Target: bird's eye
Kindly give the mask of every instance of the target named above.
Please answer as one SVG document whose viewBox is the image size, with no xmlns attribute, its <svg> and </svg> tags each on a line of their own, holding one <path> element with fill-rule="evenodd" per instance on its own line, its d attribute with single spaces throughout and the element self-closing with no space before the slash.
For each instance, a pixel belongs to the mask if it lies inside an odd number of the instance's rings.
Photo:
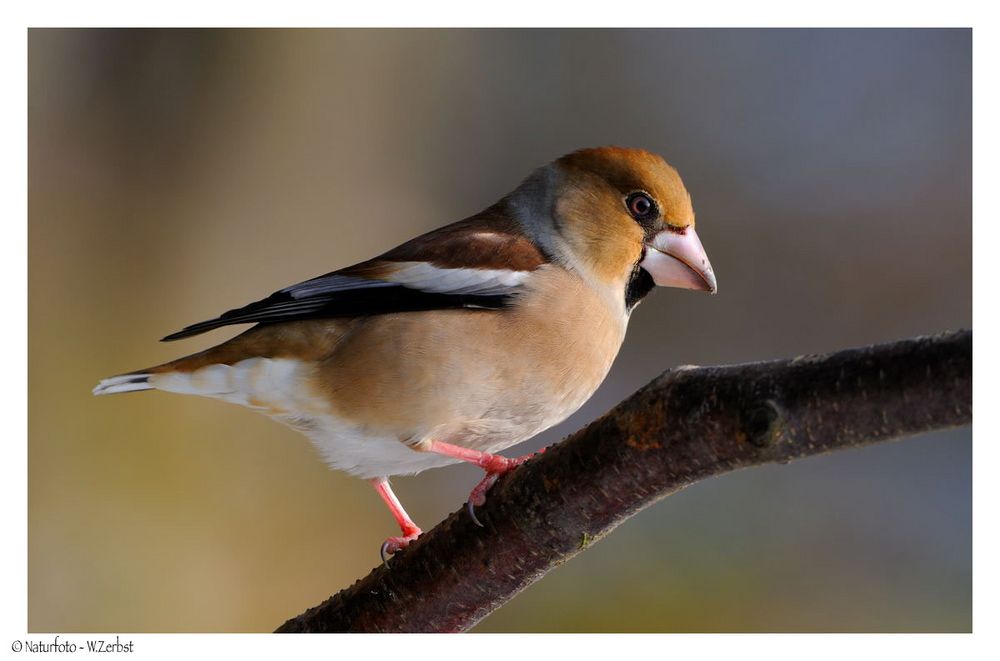
<svg viewBox="0 0 1000 661">
<path fill-rule="evenodd" d="M 648 220 L 656 216 L 657 212 L 656 205 L 648 194 L 640 192 L 632 192 L 626 199 L 626 205 L 630 214 L 637 220 Z"/>
</svg>

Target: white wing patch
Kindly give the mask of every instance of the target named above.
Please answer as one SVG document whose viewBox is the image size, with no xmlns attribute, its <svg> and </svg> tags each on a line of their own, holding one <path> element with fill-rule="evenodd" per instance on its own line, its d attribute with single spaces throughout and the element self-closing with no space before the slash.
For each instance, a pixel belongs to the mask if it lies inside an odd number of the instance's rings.
<svg viewBox="0 0 1000 661">
<path fill-rule="evenodd" d="M 314 279 L 282 290 L 296 299 L 300 299 L 340 291 L 401 285 L 407 288 L 430 293 L 476 295 L 486 296 L 511 294 L 521 287 L 531 275 L 531 271 L 521 271 L 502 269 L 441 268 L 426 262 L 399 262 L 394 271 L 380 279 L 372 279 L 334 274 Z"/>
</svg>

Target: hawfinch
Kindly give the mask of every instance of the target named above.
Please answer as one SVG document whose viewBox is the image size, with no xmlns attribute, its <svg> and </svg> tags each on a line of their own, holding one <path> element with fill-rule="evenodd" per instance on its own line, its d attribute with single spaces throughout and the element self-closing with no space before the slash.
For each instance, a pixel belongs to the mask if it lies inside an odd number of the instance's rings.
<svg viewBox="0 0 1000 661">
<path fill-rule="evenodd" d="M 165 337 L 170 342 L 224 326 L 251 323 L 255 326 L 217 346 L 161 365 L 101 380 L 95 395 L 154 389 L 216 398 L 258 410 L 306 434 L 330 466 L 369 480 L 392 512 L 403 533 L 383 543 L 382 558 L 406 546 L 421 533 L 390 489 L 388 478 L 464 461 L 478 465 L 487 473 L 468 498 L 470 515 L 498 477 L 526 460 L 496 454 L 564 420 L 590 398 L 608 372 L 620 348 L 632 310 L 657 285 L 716 292 L 716 279 L 696 231 L 691 199 L 676 170 L 657 155 L 640 149 L 608 147 L 576 151 L 536 170 L 513 192 L 478 214 L 417 237 L 373 259 L 281 289 L 267 297 Z"/>
</svg>

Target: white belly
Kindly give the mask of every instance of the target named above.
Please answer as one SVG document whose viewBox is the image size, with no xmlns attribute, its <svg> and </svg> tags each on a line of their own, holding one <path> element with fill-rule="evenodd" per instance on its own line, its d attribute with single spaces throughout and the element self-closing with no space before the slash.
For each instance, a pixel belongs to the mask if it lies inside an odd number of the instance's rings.
<svg viewBox="0 0 1000 661">
<path fill-rule="evenodd" d="M 395 436 L 375 432 L 339 419 L 326 401 L 316 396 L 309 384 L 313 371 L 301 362 L 290 359 L 252 358 L 229 365 L 214 364 L 191 372 L 174 372 L 150 375 L 149 384 L 161 391 L 204 396 L 242 405 L 265 414 L 305 434 L 330 466 L 364 478 L 413 474 L 432 468 L 458 463 L 453 459 L 431 453 L 414 450 Z"/>
<path fill-rule="evenodd" d="M 230 364 L 212 364 L 190 372 L 170 372 L 150 375 L 148 384 L 159 390 L 210 397 L 242 405 L 265 414 L 301 432 L 310 439 L 329 466 L 363 478 L 415 474 L 428 469 L 459 463 L 454 459 L 412 448 L 422 441 L 439 440 L 494 454 L 527 439 L 570 416 L 590 395 L 593 387 L 569 379 L 570 386 L 552 400 L 552 394 L 527 388 L 523 391 L 507 392 L 490 406 L 478 409 L 479 413 L 462 415 L 445 422 L 434 420 L 403 430 L 390 430 L 345 419 L 315 387 L 315 365 L 296 360 L 257 357 Z"/>
<path fill-rule="evenodd" d="M 327 415 L 309 419 L 284 419 L 280 416 L 273 417 L 304 433 L 312 442 L 326 463 L 331 467 L 362 478 L 385 477 L 396 475 L 412 475 L 428 469 L 459 463 L 457 460 L 433 453 L 416 451 L 395 437 L 375 434 L 344 423 L 331 416 Z"/>
</svg>

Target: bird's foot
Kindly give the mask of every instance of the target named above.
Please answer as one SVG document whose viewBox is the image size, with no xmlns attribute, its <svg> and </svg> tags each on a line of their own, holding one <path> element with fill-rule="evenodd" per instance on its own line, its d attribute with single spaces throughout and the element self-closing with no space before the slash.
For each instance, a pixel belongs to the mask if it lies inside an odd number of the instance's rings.
<svg viewBox="0 0 1000 661">
<path fill-rule="evenodd" d="M 388 558 L 402 549 L 406 547 L 419 536 L 423 532 L 418 528 L 404 531 L 405 535 L 387 538 L 380 548 L 380 554 L 383 564 L 388 565 Z"/>
<path fill-rule="evenodd" d="M 421 529 L 416 525 L 405 511 L 393 492 L 386 477 L 382 477 L 369 480 L 389 508 L 400 528 L 403 535 L 386 539 L 380 549 L 380 554 L 383 564 L 388 566 L 388 556 L 396 553 L 407 546 L 421 534 Z"/>
<path fill-rule="evenodd" d="M 487 455 L 479 464 L 486 472 L 486 476 L 471 490 L 466 506 L 469 516 L 476 525 L 483 527 L 483 525 L 476 516 L 475 507 L 485 505 L 486 494 L 498 480 L 500 476 L 512 470 L 538 454 L 542 454 L 545 450 L 543 449 L 536 453 L 513 458 L 508 458 L 498 455 Z"/>
</svg>

